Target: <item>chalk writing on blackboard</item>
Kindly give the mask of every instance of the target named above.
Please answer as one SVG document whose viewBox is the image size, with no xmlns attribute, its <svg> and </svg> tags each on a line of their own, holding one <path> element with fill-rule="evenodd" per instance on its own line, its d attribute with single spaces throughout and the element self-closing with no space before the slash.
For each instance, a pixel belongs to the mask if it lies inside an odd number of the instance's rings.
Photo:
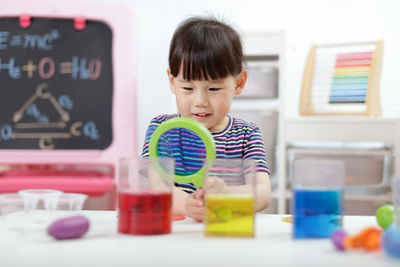
<svg viewBox="0 0 400 267">
<path fill-rule="evenodd" d="M 34 73 L 37 73 L 41 79 L 50 79 L 55 73 L 56 67 L 56 63 L 53 58 L 49 57 L 44 57 L 39 60 L 38 64 L 34 64 L 33 60 L 30 59 L 24 64 L 18 67 L 15 63 L 15 57 L 8 58 L 8 62 L 2 62 L 0 58 L 0 72 L 3 70 L 8 71 L 9 76 L 14 79 L 18 79 L 23 78 L 24 71 L 28 79 L 33 78 Z M 85 58 L 80 58 L 74 55 L 71 60 L 59 63 L 59 69 L 58 73 L 66 75 L 67 74 L 71 75 L 71 79 L 81 79 L 83 80 L 88 79 L 95 80 L 99 77 L 101 70 L 101 62 L 99 59 L 95 58 L 88 60 Z"/>
<path fill-rule="evenodd" d="M 110 28 L 104 23 L 92 21 L 88 21 L 84 30 L 78 31 L 73 28 L 73 21 L 68 19 L 33 19 L 31 27 L 24 29 L 19 27 L 17 18 L 0 18 L 0 149 L 106 149 L 112 141 L 112 110 L 113 88 L 112 55 L 112 34 Z"/>
</svg>

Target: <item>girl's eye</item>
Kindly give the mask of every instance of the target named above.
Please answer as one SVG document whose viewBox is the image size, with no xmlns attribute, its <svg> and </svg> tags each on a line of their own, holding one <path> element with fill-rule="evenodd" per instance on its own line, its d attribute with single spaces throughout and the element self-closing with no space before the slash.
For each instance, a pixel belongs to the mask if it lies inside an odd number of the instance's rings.
<svg viewBox="0 0 400 267">
<path fill-rule="evenodd" d="M 216 91 L 220 90 L 220 88 L 209 88 L 210 91 Z"/>
<path fill-rule="evenodd" d="M 184 90 L 193 90 L 193 88 L 187 87 L 183 87 Z"/>
</svg>

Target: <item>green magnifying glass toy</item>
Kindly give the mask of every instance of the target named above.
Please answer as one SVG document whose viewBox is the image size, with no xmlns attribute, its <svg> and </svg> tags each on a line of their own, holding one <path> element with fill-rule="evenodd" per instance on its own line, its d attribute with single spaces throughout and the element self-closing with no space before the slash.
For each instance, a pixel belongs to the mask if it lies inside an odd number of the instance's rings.
<svg viewBox="0 0 400 267">
<path fill-rule="evenodd" d="M 169 130 L 179 128 L 189 130 L 197 134 L 203 143 L 205 147 L 206 151 L 206 155 L 205 160 L 209 161 L 213 161 L 216 156 L 216 150 L 214 140 L 207 128 L 200 123 L 195 120 L 188 118 L 180 117 L 178 118 L 174 118 L 164 122 L 158 126 L 158 127 L 153 133 L 149 143 L 149 156 L 153 163 L 160 172 L 162 174 L 167 175 L 165 171 L 157 160 L 154 160 L 159 157 L 158 144 L 160 139 L 163 134 Z M 197 187 L 202 187 L 204 182 L 204 174 L 205 168 L 204 163 L 201 168 L 195 172 L 187 175 L 179 175 L 175 173 L 174 181 L 178 183 L 191 183 Z"/>
</svg>

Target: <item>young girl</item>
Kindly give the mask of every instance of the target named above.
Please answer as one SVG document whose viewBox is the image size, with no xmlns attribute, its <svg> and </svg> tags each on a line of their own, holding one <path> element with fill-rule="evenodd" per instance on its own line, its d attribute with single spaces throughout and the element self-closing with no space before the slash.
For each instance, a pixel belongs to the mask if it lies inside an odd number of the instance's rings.
<svg viewBox="0 0 400 267">
<path fill-rule="evenodd" d="M 216 146 L 217 158 L 249 158 L 256 160 L 256 196 L 255 207 L 256 211 L 264 210 L 269 204 L 270 194 L 269 169 L 267 165 L 263 140 L 257 125 L 235 118 L 229 117 L 229 113 L 233 97 L 241 93 L 247 80 L 247 72 L 243 69 L 244 59 L 240 37 L 236 31 L 229 26 L 212 18 L 202 18 L 194 17 L 183 21 L 175 31 L 170 46 L 168 75 L 171 91 L 175 96 L 179 114 L 157 116 L 152 121 L 147 131 L 142 156 L 148 156 L 148 146 L 152 134 L 159 125 L 166 120 L 180 116 L 191 118 L 201 123 L 212 133 Z M 204 191 L 189 184 L 175 184 L 173 196 L 173 212 L 189 216 L 198 221 L 202 221 L 204 214 Z M 177 152 L 174 146 L 178 141 L 169 142 L 160 153 L 168 154 L 172 153 L 175 160 L 177 173 L 189 173 L 195 171 L 202 162 L 202 157 L 191 157 L 187 156 L 195 150 L 204 156 L 204 150 L 191 132 L 179 129 L 170 136 L 184 136 L 191 141 L 189 145 Z M 208 179 L 203 188 L 211 188 L 215 191 L 226 190 L 226 186 L 221 179 Z M 185 147 L 184 142 L 179 142 L 178 147 Z"/>
</svg>

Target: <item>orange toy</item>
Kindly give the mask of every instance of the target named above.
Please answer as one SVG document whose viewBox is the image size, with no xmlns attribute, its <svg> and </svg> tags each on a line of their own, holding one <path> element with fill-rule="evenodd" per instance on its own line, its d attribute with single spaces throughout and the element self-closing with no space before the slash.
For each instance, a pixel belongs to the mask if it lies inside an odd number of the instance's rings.
<svg viewBox="0 0 400 267">
<path fill-rule="evenodd" d="M 381 238 L 382 230 L 379 229 L 374 227 L 370 227 L 363 230 L 358 234 L 353 236 L 346 236 L 343 241 L 343 245 L 345 249 L 352 249 L 363 248 L 367 251 L 379 250 L 381 247 Z"/>
</svg>

